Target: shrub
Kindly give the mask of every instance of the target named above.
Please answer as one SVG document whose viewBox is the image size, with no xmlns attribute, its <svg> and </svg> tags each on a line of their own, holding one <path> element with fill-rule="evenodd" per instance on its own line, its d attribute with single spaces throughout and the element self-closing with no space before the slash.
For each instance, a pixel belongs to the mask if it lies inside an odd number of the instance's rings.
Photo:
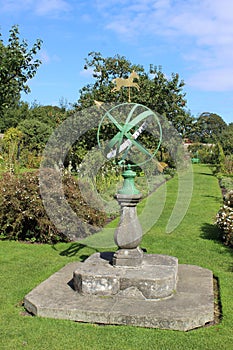
<svg viewBox="0 0 233 350">
<path fill-rule="evenodd" d="M 216 216 L 216 224 L 220 229 L 222 233 L 222 237 L 225 244 L 231 246 L 233 246 L 233 190 L 229 192 L 224 196 L 224 204 L 220 209 Z"/>
<path fill-rule="evenodd" d="M 0 180 L 1 191 L 0 198 L 0 233 L 2 239 L 8 239 L 47 243 L 55 243 L 59 241 L 69 241 L 68 237 L 58 230 L 56 226 L 51 222 L 47 214 L 43 205 L 40 193 L 38 176 L 38 172 L 28 172 L 18 176 L 7 173 L 3 174 Z M 77 213 L 80 220 L 80 225 L 76 228 L 78 237 L 82 238 L 96 231 L 94 230 L 87 230 L 86 225 L 82 224 L 85 222 L 95 226 L 101 226 L 105 223 L 106 217 L 104 213 L 88 206 L 83 198 L 79 189 L 78 182 L 70 174 L 63 177 L 63 188 L 65 196 L 72 209 Z M 48 171 L 48 175 L 47 181 L 53 181 Z M 51 194 L 51 204 L 53 200 L 56 193 Z"/>
<path fill-rule="evenodd" d="M 230 207 L 233 207 L 233 189 L 229 191 L 224 197 L 224 203 Z"/>
<path fill-rule="evenodd" d="M 217 157 L 215 167 L 214 173 L 216 174 L 219 173 L 224 173 L 225 171 L 225 156 L 223 150 L 223 149 L 220 143 L 217 143 L 216 146 L 217 153 Z"/>
<path fill-rule="evenodd" d="M 193 143 L 188 146 L 188 150 L 190 153 L 191 158 L 199 158 L 201 163 L 208 164 L 214 164 L 216 163 L 217 153 L 217 149 L 215 145 L 211 144 L 205 144 L 197 143 Z"/>
<path fill-rule="evenodd" d="M 226 189 L 228 191 L 233 190 L 233 178 L 227 177 L 223 176 L 225 177 L 220 178 L 219 183 L 221 188 Z"/>
<path fill-rule="evenodd" d="M 229 155 L 228 154 L 225 158 L 225 170 L 226 174 L 232 175 L 233 173 L 233 154 Z"/>
</svg>

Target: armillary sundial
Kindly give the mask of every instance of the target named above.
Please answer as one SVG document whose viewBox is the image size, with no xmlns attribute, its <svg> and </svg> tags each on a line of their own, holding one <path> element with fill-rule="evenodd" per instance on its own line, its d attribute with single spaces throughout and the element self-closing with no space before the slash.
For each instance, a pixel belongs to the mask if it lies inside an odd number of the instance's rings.
<svg viewBox="0 0 233 350">
<path fill-rule="evenodd" d="M 180 330 L 187 330 L 199 327 L 214 320 L 213 275 L 211 271 L 194 265 L 178 265 L 178 259 L 172 256 L 157 254 L 145 254 L 139 246 L 142 236 L 142 230 L 137 216 L 136 209 L 137 204 L 141 198 L 141 193 L 134 187 L 135 169 L 139 166 L 143 168 L 144 164 L 152 160 L 160 146 L 162 138 L 161 126 L 157 114 L 141 104 L 130 103 L 130 89 L 129 92 L 129 101 L 106 109 L 100 102 L 96 102 L 103 110 L 103 116 L 98 128 L 97 136 L 99 147 L 106 158 L 115 160 L 117 164 L 122 165 L 123 169 L 124 185 L 115 196 L 121 207 L 120 221 L 114 235 L 114 240 L 119 249 L 115 252 L 102 252 L 94 253 L 83 262 L 70 263 L 41 284 L 24 297 L 25 308 L 31 313 L 44 317 L 62 318 L 76 321 L 117 325 L 131 325 L 156 328 Z M 133 81 L 139 78 L 136 74 L 131 74 L 128 79 L 115 78 L 116 87 L 112 91 L 117 91 L 122 87 L 139 89 L 139 85 Z"/>
<path fill-rule="evenodd" d="M 122 174 L 125 180 L 124 187 L 121 191 L 125 194 L 136 194 L 138 193 L 133 184 L 133 181 L 128 182 L 128 178 L 134 178 L 132 168 L 140 167 L 149 161 L 151 161 L 158 151 L 162 140 L 162 129 L 157 114 L 144 105 L 133 103 L 121 103 L 107 110 L 102 107 L 104 111 L 102 119 L 98 127 L 97 136 L 98 145 L 106 159 L 114 159 L 116 163 L 127 168 Z M 112 128 L 115 132 L 111 139 L 106 138 L 106 125 L 110 125 L 112 124 Z M 150 137 L 149 147 L 146 143 Z M 102 106 L 100 102 L 96 102 L 97 105 Z M 126 186 L 131 183 L 133 186 Z"/>
<path fill-rule="evenodd" d="M 143 255 L 142 251 L 139 247 L 142 237 L 142 229 L 137 216 L 136 207 L 142 196 L 139 190 L 135 187 L 134 180 L 136 173 L 133 168 L 140 167 L 152 160 L 158 151 L 162 140 L 162 129 L 159 120 L 158 115 L 146 106 L 136 103 L 127 102 L 118 104 L 106 110 L 101 102 L 95 101 L 96 105 L 103 109 L 103 116 L 98 126 L 97 137 L 98 144 L 104 156 L 108 159 L 114 159 L 116 163 L 124 167 L 122 175 L 124 179 L 123 187 L 119 190 L 115 197 L 121 207 L 121 215 L 120 222 L 114 234 L 114 240 L 119 249 L 114 255 L 113 260 L 113 265 L 118 266 L 137 266 L 141 264 Z M 123 79 L 119 80 L 115 79 L 119 86 L 119 88 L 125 86 L 130 89 L 130 87 L 135 87 L 139 90 L 138 84 L 134 83 L 132 79 Z M 105 131 L 110 129 L 111 135 Z M 113 91 L 117 90 L 114 87 Z"/>
</svg>

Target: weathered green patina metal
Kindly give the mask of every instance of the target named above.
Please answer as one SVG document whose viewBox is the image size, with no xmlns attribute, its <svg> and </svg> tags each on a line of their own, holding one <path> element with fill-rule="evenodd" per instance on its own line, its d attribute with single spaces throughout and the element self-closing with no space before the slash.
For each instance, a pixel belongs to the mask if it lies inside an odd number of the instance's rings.
<svg viewBox="0 0 233 350">
<path fill-rule="evenodd" d="M 118 191 L 118 193 L 132 195 L 139 193 L 134 184 L 134 180 L 136 173 L 130 168 L 141 166 L 152 159 L 158 151 L 162 141 L 162 129 L 157 114 L 152 111 L 147 107 L 140 104 L 132 103 L 125 103 L 119 104 L 106 111 L 100 102 L 95 103 L 102 108 L 105 112 L 98 127 L 97 136 L 98 145 L 107 159 L 115 159 L 121 167 L 128 163 L 128 168 L 123 173 L 124 183 L 122 189 Z M 136 139 L 147 129 L 149 118 L 153 118 L 156 123 L 157 123 L 159 131 L 159 140 L 156 149 L 152 152 L 149 150 Z M 109 141 L 103 145 L 101 142 L 101 128 L 106 119 L 108 123 L 113 123 L 117 131 L 114 137 Z M 143 161 L 133 163 L 129 161 L 128 156 L 133 146 L 136 150 L 144 155 Z M 114 117 L 122 114 L 122 109 L 125 113 L 124 118 L 121 119 Z"/>
<path fill-rule="evenodd" d="M 131 195 L 135 195 L 140 194 L 140 192 L 135 186 L 134 180 L 136 176 L 136 172 L 135 172 L 132 170 L 130 165 L 128 165 L 126 170 L 122 173 L 123 179 L 124 177 L 123 187 L 119 190 L 118 191 L 119 194 Z"/>
<path fill-rule="evenodd" d="M 97 139 L 99 147 L 103 152 L 107 159 L 117 158 L 120 165 L 124 163 L 131 148 L 135 146 L 138 151 L 142 153 L 147 157 L 146 161 L 141 162 L 133 164 L 131 164 L 132 167 L 136 167 L 140 166 L 149 161 L 155 156 L 158 151 L 162 141 L 162 129 L 157 115 L 152 111 L 148 108 L 142 105 L 133 103 L 125 103 L 112 107 L 110 110 L 106 111 L 98 127 L 97 135 Z M 148 151 L 137 139 L 140 134 L 146 129 L 147 125 L 147 118 L 152 117 L 157 123 L 159 130 L 159 139 L 158 144 L 156 148 L 153 152 Z M 103 123 L 106 118 L 113 123 L 118 131 L 114 137 L 103 147 L 101 143 L 100 136 L 101 132 L 100 131 Z M 120 123 L 112 114 L 112 112 L 116 112 L 116 109 L 121 109 L 125 106 L 126 108 L 130 107 L 130 110 L 124 122 L 125 123 Z M 141 109 L 143 108 L 145 110 L 134 117 L 135 112 L 137 108 Z M 132 132 L 133 128 L 137 128 L 137 131 Z"/>
</svg>

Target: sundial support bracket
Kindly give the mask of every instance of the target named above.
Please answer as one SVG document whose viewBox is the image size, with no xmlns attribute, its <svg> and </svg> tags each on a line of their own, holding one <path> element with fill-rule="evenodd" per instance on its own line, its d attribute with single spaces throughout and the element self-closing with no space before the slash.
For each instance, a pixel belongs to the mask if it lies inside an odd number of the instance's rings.
<svg viewBox="0 0 233 350">
<path fill-rule="evenodd" d="M 135 183 L 134 180 L 136 176 L 136 172 L 135 172 L 132 170 L 130 165 L 128 165 L 126 170 L 122 173 L 123 178 L 124 178 L 123 186 L 119 191 L 118 189 L 118 194 L 131 195 L 136 195 L 140 194 L 140 191 L 135 187 Z"/>
</svg>

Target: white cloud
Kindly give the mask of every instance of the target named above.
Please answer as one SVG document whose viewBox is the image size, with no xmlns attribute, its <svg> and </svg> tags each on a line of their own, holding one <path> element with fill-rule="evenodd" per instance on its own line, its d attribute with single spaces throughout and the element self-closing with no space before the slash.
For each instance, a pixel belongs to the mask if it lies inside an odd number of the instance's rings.
<svg viewBox="0 0 233 350">
<path fill-rule="evenodd" d="M 232 78 L 233 74 L 233 68 L 231 67 L 227 68 L 221 67 L 223 68 L 220 68 L 201 70 L 196 73 L 195 73 L 186 81 L 187 85 L 200 89 L 204 91 L 224 91 L 233 90 L 233 82 Z"/>
<path fill-rule="evenodd" d="M 47 52 L 45 50 L 41 50 L 39 55 L 41 60 L 43 64 L 47 64 L 50 63 L 51 59 Z"/>
<path fill-rule="evenodd" d="M 69 11 L 71 10 L 71 6 L 68 0 L 12 0 L 0 0 L 0 12 L 4 12 L 19 13 L 26 11 L 31 11 L 35 14 L 41 16 L 49 16 L 47 15 L 54 17 Z"/>
<path fill-rule="evenodd" d="M 31 7 L 31 6 L 33 2 L 32 0 L 24 0 L 20 1 L 14 0 L 0 0 L 0 6 L 1 12 L 16 12 L 24 10 L 26 10 Z"/>
<path fill-rule="evenodd" d="M 39 53 L 40 60 L 41 60 L 43 64 L 50 64 L 52 62 L 59 62 L 60 60 L 60 59 L 57 55 L 53 54 L 54 55 L 50 55 L 46 50 L 42 49 Z"/>
<path fill-rule="evenodd" d="M 182 36 L 195 38 L 198 45 L 205 45 L 217 43 L 224 43 L 233 41 L 233 2 L 230 0 L 204 0 L 200 3 L 195 0 L 155 0 L 154 2 L 147 0 L 138 0 L 133 2 L 129 0 L 122 1 L 110 0 L 107 2 L 97 1 L 97 8 L 105 19 L 107 27 L 112 29 L 117 33 L 122 33 L 122 27 L 127 28 L 129 36 L 145 34 L 150 34 L 167 36 L 172 33 L 177 37 Z M 118 4 L 117 11 L 116 11 L 116 4 Z"/>
<path fill-rule="evenodd" d="M 191 67 L 195 67 L 195 73 L 191 72 L 188 74 L 195 74 L 188 80 L 194 85 L 204 89 L 210 88 L 213 90 L 228 90 L 232 88 L 230 80 L 233 70 L 233 0 L 204 0 L 200 1 L 194 0 L 137 0 L 133 1 L 129 0 L 109 0 L 106 2 L 100 1 L 96 1 L 97 9 L 104 19 L 106 28 L 114 32 L 123 40 L 131 41 L 137 39 L 139 43 L 143 40 L 157 42 L 158 44 L 165 43 L 164 48 L 168 47 L 175 46 L 186 68 Z M 205 77 L 203 83 L 198 83 L 197 78 Z"/>
<path fill-rule="evenodd" d="M 34 3 L 36 3 L 35 10 L 36 14 L 41 15 L 47 15 L 47 14 L 56 16 L 56 15 L 61 13 L 61 14 L 65 12 L 70 11 L 71 8 L 68 2 L 69 1 L 61 0 L 41 0 Z"/>
</svg>

